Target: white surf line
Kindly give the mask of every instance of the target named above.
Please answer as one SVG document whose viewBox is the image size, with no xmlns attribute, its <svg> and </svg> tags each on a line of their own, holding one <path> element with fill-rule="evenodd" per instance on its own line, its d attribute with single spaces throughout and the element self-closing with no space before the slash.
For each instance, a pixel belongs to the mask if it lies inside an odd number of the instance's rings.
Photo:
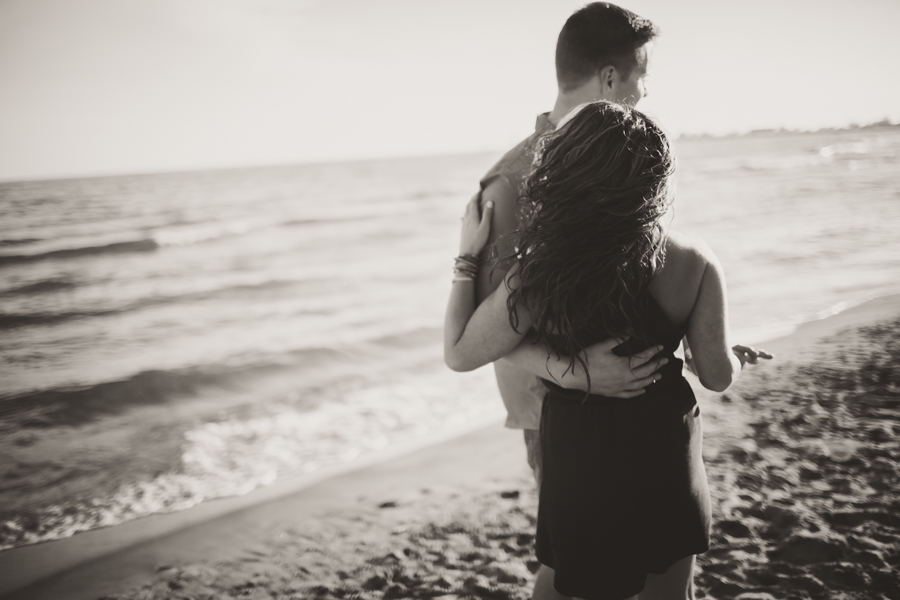
<svg viewBox="0 0 900 600">
<path fill-rule="evenodd" d="M 853 301 L 840 301 L 815 313 L 806 315 L 795 321 L 778 321 L 756 326 L 749 326 L 734 328 L 731 333 L 733 340 L 739 343 L 746 344 L 762 345 L 766 342 L 787 337 L 796 332 L 800 328 L 807 324 L 824 320 L 872 302 L 897 295 L 900 291 L 885 293 L 875 293 L 867 295 Z"/>
<path fill-rule="evenodd" d="M 191 507 L 171 513 L 157 513 L 115 525 L 79 532 L 69 537 L 9 549 L 0 552 L 0 598 L 27 586 L 86 563 L 238 511 L 289 496 L 325 480 L 391 460 L 465 435 L 487 427 L 498 427 L 503 419 L 493 414 L 467 422 L 462 425 L 409 441 L 393 443 L 384 449 L 354 459 L 348 462 L 327 466 L 302 476 L 289 477 L 243 495 L 208 500 Z"/>
</svg>

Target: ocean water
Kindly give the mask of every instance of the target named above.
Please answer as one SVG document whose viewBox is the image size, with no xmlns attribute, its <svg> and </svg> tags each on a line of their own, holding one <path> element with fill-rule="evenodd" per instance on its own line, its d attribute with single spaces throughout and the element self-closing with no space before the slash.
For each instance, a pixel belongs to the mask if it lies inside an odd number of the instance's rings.
<svg viewBox="0 0 900 600">
<path fill-rule="evenodd" d="M 489 367 L 466 375 L 449 372 L 441 361 L 441 327 L 462 210 L 481 176 L 499 155 L 480 155 L 0 184 L 0 549 L 51 539 L 161 511 L 178 510 L 211 498 L 237 494 L 394 445 L 501 418 L 503 413 Z M 758 342 L 873 297 L 900 292 L 900 126 L 811 133 L 773 133 L 724 138 L 683 139 L 677 143 L 678 185 L 672 227 L 701 236 L 717 253 L 726 270 L 735 341 Z"/>
</svg>

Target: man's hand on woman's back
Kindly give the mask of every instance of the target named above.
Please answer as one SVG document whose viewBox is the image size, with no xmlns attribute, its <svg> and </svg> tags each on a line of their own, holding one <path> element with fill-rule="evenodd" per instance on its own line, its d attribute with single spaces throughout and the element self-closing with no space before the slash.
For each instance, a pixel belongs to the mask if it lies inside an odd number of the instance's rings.
<svg viewBox="0 0 900 600">
<path fill-rule="evenodd" d="M 593 394 L 631 399 L 644 393 L 645 388 L 661 378 L 659 370 L 669 360 L 656 357 L 662 350 L 662 346 L 653 346 L 631 356 L 620 357 L 611 351 L 620 344 L 618 340 L 611 338 L 587 348 L 582 356 L 590 376 L 590 387 L 585 370 L 576 358 L 573 368 L 570 357 L 556 355 L 543 346 L 526 340 L 503 359 L 519 368 L 556 383 L 564 388 L 588 391 Z"/>
</svg>

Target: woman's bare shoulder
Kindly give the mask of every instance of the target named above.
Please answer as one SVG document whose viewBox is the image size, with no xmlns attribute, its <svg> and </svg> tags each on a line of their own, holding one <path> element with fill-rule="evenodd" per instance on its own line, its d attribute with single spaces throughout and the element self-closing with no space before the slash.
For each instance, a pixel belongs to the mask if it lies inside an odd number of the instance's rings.
<svg viewBox="0 0 900 600">
<path fill-rule="evenodd" d="M 666 252 L 663 267 L 650 284 L 650 292 L 672 322 L 678 324 L 686 322 L 694 306 L 711 253 L 705 243 L 697 237 L 675 231 L 669 231 L 666 242 Z"/>
<path fill-rule="evenodd" d="M 709 264 L 717 264 L 717 260 L 714 254 L 707 244 L 701 238 L 679 231 L 669 230 L 666 242 L 666 269 L 672 269 L 682 276 L 690 274 L 697 274 L 701 275 Z"/>
</svg>

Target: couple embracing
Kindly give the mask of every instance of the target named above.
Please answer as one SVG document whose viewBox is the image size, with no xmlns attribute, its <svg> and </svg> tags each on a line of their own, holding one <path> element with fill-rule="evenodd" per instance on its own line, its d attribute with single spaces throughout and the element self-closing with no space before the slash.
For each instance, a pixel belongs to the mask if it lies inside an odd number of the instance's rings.
<svg viewBox="0 0 900 600">
<path fill-rule="evenodd" d="M 560 34 L 555 55 L 559 93 L 553 111 L 538 118 L 535 133 L 506 154 L 481 182 L 481 192 L 467 205 L 445 323 L 445 360 L 453 370 L 472 370 L 493 361 L 501 394 L 508 411 L 507 427 L 524 429 L 528 458 L 540 490 L 536 550 L 540 566 L 534 598 L 574 597 L 601 600 L 694 598 L 692 575 L 695 555 L 708 550 L 711 506 L 701 454 L 702 432 L 698 405 L 674 352 L 684 342 L 690 368 L 706 388 L 722 391 L 738 377 L 744 365 L 770 356 L 751 347 L 729 345 L 725 280 L 717 258 L 701 240 L 667 229 L 674 159 L 668 138 L 656 123 L 634 108 L 644 96 L 655 25 L 616 5 L 599 2 L 587 5 L 569 18 Z"/>
</svg>

